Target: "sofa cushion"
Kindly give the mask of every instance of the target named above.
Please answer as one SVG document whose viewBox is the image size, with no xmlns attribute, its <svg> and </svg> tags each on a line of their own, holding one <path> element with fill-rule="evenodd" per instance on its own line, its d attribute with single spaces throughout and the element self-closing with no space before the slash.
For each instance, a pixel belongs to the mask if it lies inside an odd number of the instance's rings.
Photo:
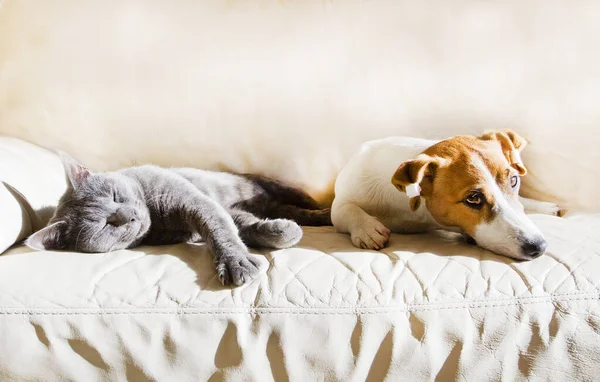
<svg viewBox="0 0 600 382">
<path fill-rule="evenodd" d="M 58 201 L 66 189 L 66 180 L 61 161 L 55 153 L 21 140 L 8 137 L 0 137 L 0 203 L 2 210 L 0 217 L 0 254 L 16 242 L 23 239 L 33 232 L 45 226 L 55 210 Z"/>
<path fill-rule="evenodd" d="M 336 233 L 332 227 L 305 228 L 305 235 L 297 247 L 283 250 L 252 250 L 264 270 L 256 280 L 237 288 L 222 288 L 214 274 L 211 257 L 203 244 L 144 247 L 103 254 L 60 252 L 36 252 L 20 246 L 0 256 L 0 346 L 11 351 L 0 351 L 0 376 L 6 379 L 129 380 L 235 380 L 429 380 L 436 378 L 478 380 L 563 379 L 594 380 L 600 363 L 600 307 L 598 288 L 600 281 L 600 215 L 563 218 L 536 215 L 532 217 L 549 239 L 549 253 L 530 262 L 515 262 L 443 234 L 392 235 L 389 246 L 381 251 L 364 251 L 353 247 L 347 235 Z"/>
</svg>

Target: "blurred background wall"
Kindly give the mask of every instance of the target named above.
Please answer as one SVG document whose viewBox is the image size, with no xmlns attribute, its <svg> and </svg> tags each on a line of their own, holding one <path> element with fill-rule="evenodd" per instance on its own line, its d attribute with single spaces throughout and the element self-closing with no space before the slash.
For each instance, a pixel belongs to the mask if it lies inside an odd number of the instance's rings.
<svg viewBox="0 0 600 382">
<path fill-rule="evenodd" d="M 322 200 L 330 199 L 332 181 L 351 153 L 365 140 L 392 135 L 408 135 L 435 138 L 507 127 L 517 130 L 532 143 L 523 156 L 531 172 L 525 179 L 525 193 L 570 207 L 600 207 L 598 199 L 600 96 L 600 1 L 300 1 L 8 0 L 0 1 L 0 134 L 18 137 L 54 149 L 63 149 L 96 170 L 113 169 L 138 162 L 260 172 L 302 185 Z"/>
</svg>

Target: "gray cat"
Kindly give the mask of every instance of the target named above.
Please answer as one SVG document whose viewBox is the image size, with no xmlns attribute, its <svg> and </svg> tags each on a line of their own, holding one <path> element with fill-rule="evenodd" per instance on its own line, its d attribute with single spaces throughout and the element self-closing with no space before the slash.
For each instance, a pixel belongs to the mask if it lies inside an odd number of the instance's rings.
<svg viewBox="0 0 600 382">
<path fill-rule="evenodd" d="M 32 249 L 65 249 L 83 252 L 105 252 L 134 247 L 138 245 L 155 245 L 204 240 L 214 255 L 214 263 L 221 283 L 240 285 L 253 279 L 258 271 L 257 263 L 250 257 L 246 246 L 285 248 L 295 245 L 302 238 L 302 231 L 298 224 L 318 226 L 331 224 L 329 209 L 321 209 L 315 201 L 303 191 L 272 179 L 256 175 L 242 175 L 185 168 L 166 169 L 151 165 L 128 168 L 113 172 L 93 173 L 66 154 L 60 153 L 71 185 L 63 196 L 48 226 L 32 235 L 25 242 Z"/>
</svg>

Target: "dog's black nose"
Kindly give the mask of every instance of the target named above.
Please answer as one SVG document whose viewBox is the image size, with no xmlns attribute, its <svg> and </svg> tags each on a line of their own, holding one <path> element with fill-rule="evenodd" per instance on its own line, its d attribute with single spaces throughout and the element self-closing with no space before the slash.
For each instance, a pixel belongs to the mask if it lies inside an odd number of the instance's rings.
<svg viewBox="0 0 600 382">
<path fill-rule="evenodd" d="M 545 253 L 548 245 L 547 241 L 542 238 L 537 239 L 524 242 L 521 249 L 522 249 L 523 254 L 533 259 L 538 257 Z"/>
</svg>

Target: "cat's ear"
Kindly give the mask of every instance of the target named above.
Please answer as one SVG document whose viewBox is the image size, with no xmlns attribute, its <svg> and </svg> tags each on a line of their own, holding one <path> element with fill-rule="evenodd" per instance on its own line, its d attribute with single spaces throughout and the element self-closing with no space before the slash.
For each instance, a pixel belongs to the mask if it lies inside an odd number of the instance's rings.
<svg viewBox="0 0 600 382">
<path fill-rule="evenodd" d="M 58 152 L 70 182 L 73 188 L 76 188 L 84 180 L 91 174 L 90 170 L 77 162 L 77 161 L 67 154 L 63 152 Z"/>
<path fill-rule="evenodd" d="M 27 238 L 25 244 L 29 247 L 36 250 L 42 250 L 65 249 L 66 247 L 65 233 L 66 223 L 62 221 L 59 221 L 48 226 L 38 231 Z"/>
</svg>

